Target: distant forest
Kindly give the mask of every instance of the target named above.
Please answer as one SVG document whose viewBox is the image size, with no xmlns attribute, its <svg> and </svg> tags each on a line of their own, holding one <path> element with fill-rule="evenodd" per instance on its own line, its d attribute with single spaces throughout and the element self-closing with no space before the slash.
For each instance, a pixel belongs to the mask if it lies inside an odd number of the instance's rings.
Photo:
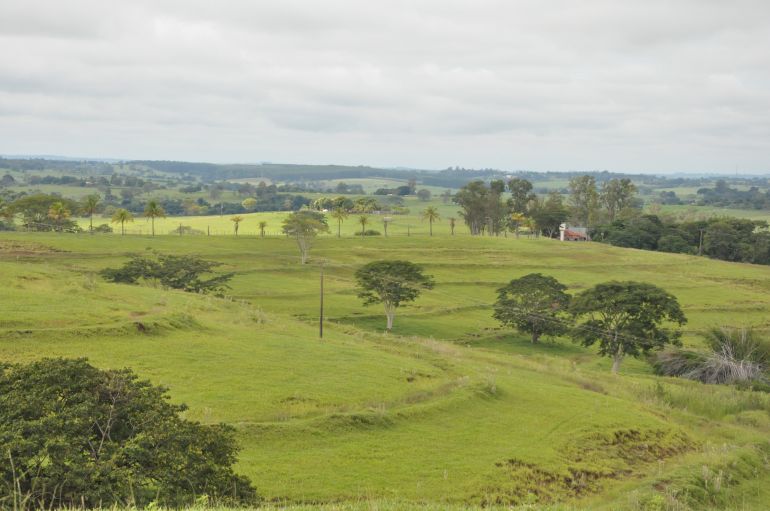
<svg viewBox="0 0 770 511">
<path fill-rule="evenodd" d="M 103 161 L 88 160 L 78 161 L 35 158 L 29 159 L 0 157 L 0 168 L 21 171 L 33 171 L 54 170 L 80 175 L 111 174 L 117 169 L 122 170 L 152 171 L 174 175 L 194 177 L 204 182 L 211 182 L 230 179 L 263 178 L 275 181 L 292 182 L 380 177 L 405 180 L 416 179 L 424 185 L 449 188 L 458 188 L 474 180 L 490 181 L 511 176 L 516 176 L 533 182 L 554 180 L 565 181 L 577 176 L 586 175 L 593 176 L 598 184 L 614 178 L 628 178 L 638 185 L 654 187 L 702 187 L 713 182 L 714 177 L 678 177 L 617 173 L 606 171 L 564 171 L 538 172 L 523 170 L 471 169 L 452 167 L 442 170 L 433 170 L 381 168 L 365 166 L 284 164 L 274 163 L 252 164 L 223 164 L 176 161 L 138 160 L 111 163 Z M 730 178 L 732 184 L 766 187 L 770 185 L 766 177 Z"/>
</svg>

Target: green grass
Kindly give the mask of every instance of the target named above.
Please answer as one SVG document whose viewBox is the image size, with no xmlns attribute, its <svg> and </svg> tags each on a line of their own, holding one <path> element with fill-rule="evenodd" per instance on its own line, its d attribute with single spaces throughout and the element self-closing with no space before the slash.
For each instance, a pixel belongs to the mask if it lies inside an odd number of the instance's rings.
<svg viewBox="0 0 770 511">
<path fill-rule="evenodd" d="M 563 244 L 555 241 L 458 236 L 318 239 L 309 264 L 302 267 L 292 239 L 219 236 L 107 236 L 0 233 L 0 312 L 0 361 L 24 361 L 46 356 L 86 356 L 101 367 L 131 366 L 146 378 L 169 387 L 173 399 L 190 405 L 187 417 L 208 423 L 227 422 L 237 426 L 243 447 L 238 469 L 253 479 L 265 497 L 288 503 L 327 502 L 327 509 L 407 509 L 424 502 L 434 506 L 492 503 L 565 502 L 586 509 L 654 509 L 648 501 L 665 498 L 689 503 L 691 509 L 759 508 L 769 498 L 766 453 L 761 446 L 770 433 L 770 398 L 766 395 L 653 377 L 644 361 L 626 360 L 621 377 L 610 376 L 608 361 L 563 339 L 532 347 L 523 336 L 499 328 L 490 315 L 497 286 L 534 270 L 556 276 L 575 292 L 607 279 L 637 279 L 661 285 L 679 298 L 689 318 L 684 342 L 700 344 L 699 333 L 714 325 L 753 325 L 764 332 L 769 330 L 770 268 L 588 244 Z M 107 284 L 95 274 L 100 268 L 118 266 L 127 254 L 149 249 L 170 253 L 193 253 L 224 262 L 223 269 L 236 272 L 228 300 L 147 287 Z M 397 313 L 394 334 L 383 334 L 384 317 L 379 307 L 363 307 L 355 294 L 353 274 L 358 265 L 378 258 L 402 258 L 423 264 L 437 282 L 436 288 Z M 319 262 L 325 262 L 326 326 L 324 340 L 317 339 Z M 719 492 L 702 494 L 704 466 L 735 475 Z M 578 473 L 579 484 L 564 483 Z"/>
</svg>

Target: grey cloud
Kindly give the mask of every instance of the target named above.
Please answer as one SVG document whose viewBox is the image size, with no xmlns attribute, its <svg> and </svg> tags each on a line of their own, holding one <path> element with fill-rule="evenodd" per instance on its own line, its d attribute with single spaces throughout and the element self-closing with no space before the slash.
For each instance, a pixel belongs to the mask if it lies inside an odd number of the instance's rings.
<svg viewBox="0 0 770 511">
<path fill-rule="evenodd" d="M 647 171 L 735 169 L 769 171 L 770 79 L 770 4 L 761 0 L 647 0 L 560 0 L 549 2 L 534 0 L 393 0 L 386 2 L 287 0 L 276 2 L 176 0 L 122 2 L 102 0 L 4 0 L 0 5 L 0 152 L 82 154 L 101 156 L 255 161 L 259 160 L 443 167 L 453 165 L 543 169 L 607 168 Z"/>
</svg>

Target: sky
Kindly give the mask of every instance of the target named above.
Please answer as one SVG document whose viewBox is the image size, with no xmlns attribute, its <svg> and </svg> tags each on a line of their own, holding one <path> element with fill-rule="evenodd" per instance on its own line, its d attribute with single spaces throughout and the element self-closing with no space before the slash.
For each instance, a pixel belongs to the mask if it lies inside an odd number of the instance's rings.
<svg viewBox="0 0 770 511">
<path fill-rule="evenodd" d="M 451 166 L 513 170 L 602 170 L 657 173 L 686 172 L 770 173 L 770 2 L 766 0 L 275 0 L 130 0 L 1 0 L 0 5 L 0 153 L 225 162 L 273 162 L 366 165 L 439 169 Z"/>
</svg>

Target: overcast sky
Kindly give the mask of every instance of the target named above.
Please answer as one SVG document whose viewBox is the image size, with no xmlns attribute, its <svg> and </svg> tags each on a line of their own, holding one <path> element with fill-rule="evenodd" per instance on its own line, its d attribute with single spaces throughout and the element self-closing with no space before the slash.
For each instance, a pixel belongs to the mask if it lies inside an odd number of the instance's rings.
<svg viewBox="0 0 770 511">
<path fill-rule="evenodd" d="M 383 0 L 165 1 L 1 0 L 0 5 L 0 153 L 233 162 L 335 163 L 438 168 L 453 166 L 543 170 L 569 170 L 770 172 L 770 0 Z"/>
</svg>

